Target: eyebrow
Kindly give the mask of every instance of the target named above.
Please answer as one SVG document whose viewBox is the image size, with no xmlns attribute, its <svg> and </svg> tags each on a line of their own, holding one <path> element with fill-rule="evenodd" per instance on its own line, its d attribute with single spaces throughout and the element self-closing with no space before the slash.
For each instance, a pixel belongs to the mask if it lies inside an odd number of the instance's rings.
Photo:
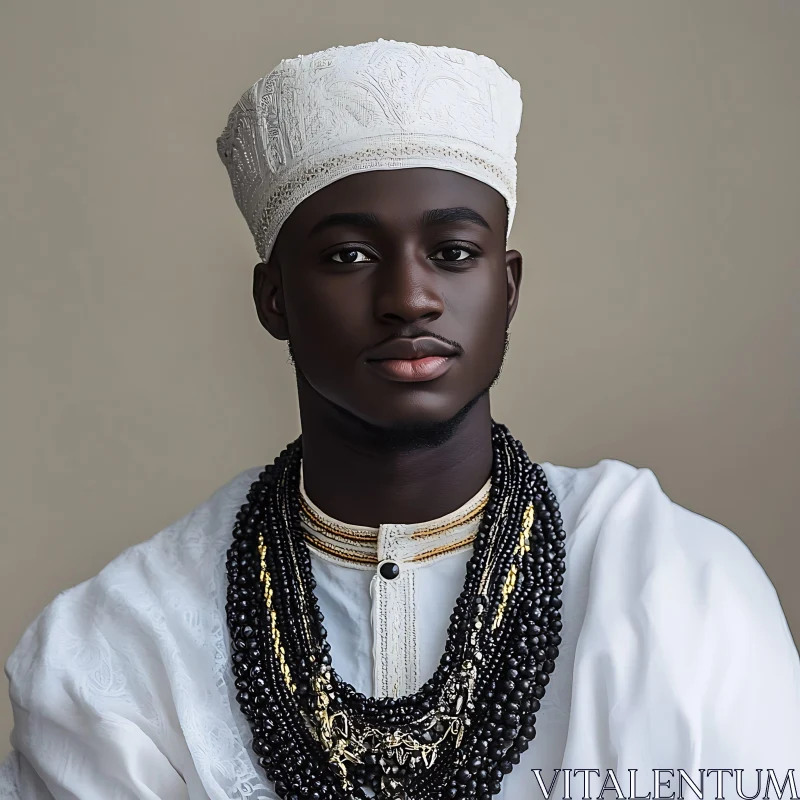
<svg viewBox="0 0 800 800">
<path fill-rule="evenodd" d="M 344 227 L 342 226 L 377 229 L 381 226 L 378 217 L 374 213 L 358 212 L 345 212 L 343 213 L 335 213 L 327 216 L 318 221 L 312 228 L 309 235 L 315 234 L 322 230 L 332 227 Z"/>
<path fill-rule="evenodd" d="M 481 226 L 491 231 L 491 227 L 483 216 L 471 208 L 465 207 L 454 207 L 452 208 L 433 209 L 424 212 L 422 216 L 422 221 L 424 225 L 428 226 L 440 224 L 445 224 L 457 222 L 470 222 Z"/>
<path fill-rule="evenodd" d="M 422 213 L 421 220 L 423 225 L 430 226 L 460 222 L 468 222 L 479 225 L 491 231 L 491 227 L 484 217 L 476 211 L 467 207 L 452 207 L 427 210 Z M 375 229 L 379 229 L 381 224 L 377 215 L 370 212 L 342 212 L 328 215 L 317 222 L 312 228 L 308 235 L 313 235 L 327 228 L 344 226 Z"/>
</svg>

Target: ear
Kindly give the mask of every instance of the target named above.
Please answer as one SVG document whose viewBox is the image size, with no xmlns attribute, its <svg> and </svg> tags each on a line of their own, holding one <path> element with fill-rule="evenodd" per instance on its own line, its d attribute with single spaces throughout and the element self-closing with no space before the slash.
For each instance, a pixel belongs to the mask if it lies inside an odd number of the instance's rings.
<svg viewBox="0 0 800 800">
<path fill-rule="evenodd" d="M 509 323 L 512 320 L 518 305 L 519 293 L 522 277 L 522 257 L 518 250 L 508 250 L 505 257 L 506 262 L 508 317 Z"/>
<path fill-rule="evenodd" d="M 288 328 L 286 322 L 281 270 L 276 258 L 270 258 L 268 263 L 259 263 L 254 267 L 253 290 L 253 296 L 259 320 L 264 328 L 275 338 L 283 341 L 288 340 Z"/>
</svg>

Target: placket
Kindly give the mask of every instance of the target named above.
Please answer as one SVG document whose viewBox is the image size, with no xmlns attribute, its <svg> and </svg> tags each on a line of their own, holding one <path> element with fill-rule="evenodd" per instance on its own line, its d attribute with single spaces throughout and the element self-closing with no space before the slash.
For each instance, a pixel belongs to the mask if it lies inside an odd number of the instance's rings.
<svg viewBox="0 0 800 800">
<path fill-rule="evenodd" d="M 384 524 L 378 528 L 378 564 L 371 583 L 374 675 L 374 697 L 399 697 L 415 693 L 419 687 L 419 656 L 417 646 L 417 624 L 415 594 L 415 571 L 410 552 L 403 545 L 410 533 L 409 526 L 394 524 Z M 396 577 L 385 577 L 381 571 L 381 566 L 395 564 L 400 569 Z"/>
</svg>

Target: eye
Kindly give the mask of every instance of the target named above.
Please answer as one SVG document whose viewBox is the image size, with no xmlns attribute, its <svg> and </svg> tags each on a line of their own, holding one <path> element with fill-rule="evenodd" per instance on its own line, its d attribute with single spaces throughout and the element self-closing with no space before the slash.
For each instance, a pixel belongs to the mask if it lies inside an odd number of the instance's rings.
<svg viewBox="0 0 800 800">
<path fill-rule="evenodd" d="M 331 255 L 332 260 L 338 263 L 353 264 L 371 260 L 363 250 L 352 248 L 341 250 Z M 363 258 L 359 258 L 359 256 L 363 256 Z"/>
<path fill-rule="evenodd" d="M 453 245 L 442 249 L 436 252 L 432 257 L 435 260 L 450 262 L 457 262 L 469 260 L 476 255 L 473 251 L 466 248 L 467 247 Z M 441 258 L 436 258 L 439 254 L 443 254 Z"/>
</svg>

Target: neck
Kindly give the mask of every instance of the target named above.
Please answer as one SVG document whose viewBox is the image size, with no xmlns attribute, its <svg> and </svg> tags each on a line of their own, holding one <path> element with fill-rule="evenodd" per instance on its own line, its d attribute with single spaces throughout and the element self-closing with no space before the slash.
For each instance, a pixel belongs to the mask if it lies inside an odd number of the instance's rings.
<svg viewBox="0 0 800 800">
<path fill-rule="evenodd" d="M 383 444 L 352 419 L 308 387 L 299 386 L 299 400 L 303 445 L 303 473 L 305 489 L 310 499 L 330 517 L 355 525 L 374 527 L 387 523 L 410 524 L 423 522 L 447 515 L 467 502 L 478 492 L 490 476 L 492 463 L 491 417 L 488 391 L 472 406 L 449 438 L 436 446 L 406 450 Z"/>
</svg>

